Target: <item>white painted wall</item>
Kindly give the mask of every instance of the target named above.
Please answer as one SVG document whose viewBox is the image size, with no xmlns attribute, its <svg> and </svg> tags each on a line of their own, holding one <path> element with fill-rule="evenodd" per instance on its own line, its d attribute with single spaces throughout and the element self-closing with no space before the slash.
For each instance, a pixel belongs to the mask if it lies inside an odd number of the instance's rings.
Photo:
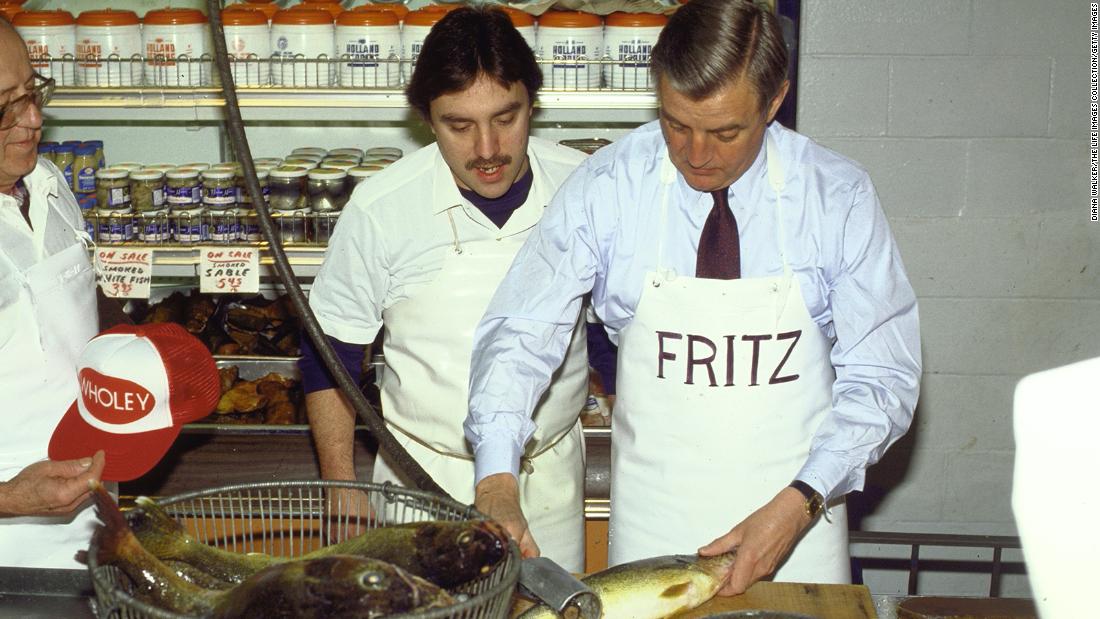
<svg viewBox="0 0 1100 619">
<path fill-rule="evenodd" d="M 1072 0 L 1037 2 L 1030 0 L 804 0 L 799 109 L 799 130 L 864 164 L 872 174 L 920 301 L 925 373 L 914 429 L 870 472 L 866 492 L 850 498 L 851 509 L 865 514 L 860 527 L 869 530 L 1015 535 L 1010 502 L 1013 458 L 1012 397 L 1015 384 L 1024 374 L 1100 355 L 1100 225 L 1088 220 L 1088 3 Z M 921 580 L 921 592 L 984 595 L 988 579 L 932 574 Z M 874 592 L 904 591 L 904 579 L 876 573 L 867 578 Z M 1008 578 L 1005 593 L 1027 594 L 1024 578 Z M 955 558 L 979 558 L 972 553 L 946 553 Z"/>
</svg>

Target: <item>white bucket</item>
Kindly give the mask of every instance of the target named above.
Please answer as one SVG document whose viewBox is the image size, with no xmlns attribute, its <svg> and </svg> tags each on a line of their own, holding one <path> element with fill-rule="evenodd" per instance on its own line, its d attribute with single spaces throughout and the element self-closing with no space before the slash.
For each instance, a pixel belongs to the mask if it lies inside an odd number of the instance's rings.
<svg viewBox="0 0 1100 619">
<path fill-rule="evenodd" d="M 338 24 L 335 29 L 337 54 L 341 58 L 340 69 L 340 85 L 347 87 L 397 87 L 400 82 L 400 66 L 399 59 L 404 56 L 400 26 L 348 26 Z"/>
<path fill-rule="evenodd" d="M 206 46 L 206 24 L 145 24 L 142 34 L 144 53 L 146 59 L 144 72 L 146 83 L 152 85 L 171 87 L 181 86 L 186 87 L 206 85 L 210 83 L 210 54 Z"/>
<path fill-rule="evenodd" d="M 605 37 L 607 54 L 614 63 L 604 66 L 604 76 L 606 85 L 612 89 L 621 90 L 644 89 L 648 90 L 654 87 L 650 69 L 650 62 L 653 48 L 663 27 L 613 27 L 609 25 L 606 29 Z"/>
<path fill-rule="evenodd" d="M 276 85 L 292 87 L 331 87 L 334 82 L 334 60 L 335 56 L 334 29 L 333 24 L 287 24 L 273 23 L 271 28 L 272 70 L 272 82 Z"/>
<path fill-rule="evenodd" d="M 71 58 L 67 61 L 63 60 L 67 56 L 75 57 L 76 46 L 75 23 L 67 25 L 40 25 L 16 26 L 16 29 L 26 44 L 31 63 L 35 71 L 48 78 L 53 77 L 59 86 L 72 86 L 77 83 L 72 69 Z"/>
<path fill-rule="evenodd" d="M 76 30 L 77 84 L 82 86 L 103 87 L 114 87 L 138 85 L 142 83 L 142 40 L 139 25 L 101 26 L 83 26 L 78 24 Z"/>
<path fill-rule="evenodd" d="M 549 88 L 557 90 L 594 90 L 600 88 L 601 78 L 601 68 L 599 64 L 586 63 L 585 60 L 600 60 L 603 56 L 603 27 L 568 28 L 544 26 L 538 28 L 538 55 L 545 61 L 542 66 L 544 77 Z"/>
<path fill-rule="evenodd" d="M 231 59 L 231 70 L 236 86 L 254 86 L 267 85 L 270 81 L 270 67 L 271 47 L 270 28 L 265 18 L 261 23 L 245 23 L 231 24 L 232 17 L 226 18 L 227 12 L 223 12 L 223 28 L 225 35 L 227 50 Z"/>
</svg>

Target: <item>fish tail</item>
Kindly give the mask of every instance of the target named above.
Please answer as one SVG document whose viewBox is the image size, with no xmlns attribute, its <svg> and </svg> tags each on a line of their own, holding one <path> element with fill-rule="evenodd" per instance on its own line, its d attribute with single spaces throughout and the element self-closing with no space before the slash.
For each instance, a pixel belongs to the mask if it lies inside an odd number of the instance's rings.
<svg viewBox="0 0 1100 619">
<path fill-rule="evenodd" d="M 97 530 L 96 536 L 99 542 L 98 561 L 105 564 L 115 562 L 124 556 L 127 543 L 137 543 L 123 515 L 114 499 L 100 482 L 96 481 L 90 483 L 93 494 L 96 514 L 105 525 Z"/>
</svg>

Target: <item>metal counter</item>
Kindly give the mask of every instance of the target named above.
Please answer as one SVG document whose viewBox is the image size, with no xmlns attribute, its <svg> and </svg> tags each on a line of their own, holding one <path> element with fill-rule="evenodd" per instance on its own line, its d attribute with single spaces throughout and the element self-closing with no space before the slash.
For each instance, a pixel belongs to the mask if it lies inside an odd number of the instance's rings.
<svg viewBox="0 0 1100 619">
<path fill-rule="evenodd" d="M 41 618 L 94 618 L 94 594 L 88 572 L 84 570 L 41 569 L 0 567 L 0 618 L 36 619 Z"/>
</svg>

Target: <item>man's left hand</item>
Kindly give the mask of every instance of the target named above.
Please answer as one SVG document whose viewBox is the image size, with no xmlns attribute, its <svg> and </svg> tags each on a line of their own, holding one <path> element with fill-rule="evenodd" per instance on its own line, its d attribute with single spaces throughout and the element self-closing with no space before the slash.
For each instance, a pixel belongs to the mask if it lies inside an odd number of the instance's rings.
<svg viewBox="0 0 1100 619">
<path fill-rule="evenodd" d="M 805 510 L 806 501 L 803 495 L 793 488 L 785 488 L 768 503 L 750 515 L 726 534 L 699 549 L 699 555 L 711 556 L 737 549 L 737 556 L 718 594 L 728 596 L 741 594 L 757 581 L 773 573 L 788 555 L 802 533 L 813 521 Z"/>
</svg>

